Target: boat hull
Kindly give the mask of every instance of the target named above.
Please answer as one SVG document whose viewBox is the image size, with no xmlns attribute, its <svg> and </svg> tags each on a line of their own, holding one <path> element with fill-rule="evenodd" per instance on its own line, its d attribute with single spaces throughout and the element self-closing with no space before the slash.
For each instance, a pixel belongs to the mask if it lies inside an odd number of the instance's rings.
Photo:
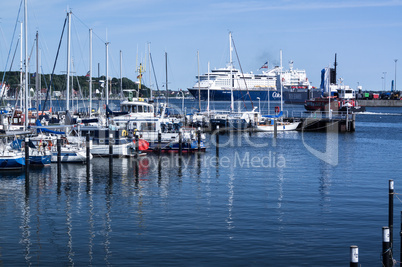
<svg viewBox="0 0 402 267">
<path fill-rule="evenodd" d="M 86 162 L 86 153 L 82 151 L 61 151 L 61 163 L 82 163 Z M 53 152 L 52 151 L 51 162 L 53 163 L 57 163 L 57 159 L 58 153 L 57 151 Z M 92 154 L 90 154 L 90 159 L 92 159 Z"/>
<path fill-rule="evenodd" d="M 299 125 L 301 123 L 299 122 L 291 122 L 287 123 L 278 123 L 277 127 L 277 131 L 295 131 Z M 273 123 L 268 125 L 258 125 L 256 129 L 256 131 L 263 132 L 274 132 L 275 130 Z"/>
<path fill-rule="evenodd" d="M 25 160 L 24 156 L 3 156 L 1 157 L 0 158 L 0 171 L 3 170 L 15 170 L 22 169 L 25 165 Z"/>
<path fill-rule="evenodd" d="M 280 92 L 276 91 L 260 90 L 249 90 L 248 92 L 244 90 L 233 90 L 233 101 L 243 100 L 247 100 L 258 101 L 257 97 L 260 98 L 260 101 L 281 101 L 281 96 Z M 209 97 L 211 101 L 231 101 L 231 90 L 223 89 L 216 90 L 210 89 L 209 92 Z M 208 101 L 208 90 L 204 88 L 200 90 L 200 94 L 201 100 Z M 198 100 L 199 91 L 195 88 L 189 88 L 188 91 Z"/>
<path fill-rule="evenodd" d="M 281 96 L 280 91 L 274 90 L 262 90 L 253 89 L 248 91 L 242 90 L 233 90 L 233 101 L 244 100 L 248 100 L 257 101 L 281 101 Z M 297 91 L 292 91 L 285 89 L 283 92 L 283 99 L 286 103 L 295 104 L 304 104 L 305 101 L 311 98 L 318 97 L 321 95 L 321 90 L 317 89 L 309 90 L 306 89 Z M 231 90 L 223 89 L 209 89 L 209 97 L 211 101 L 231 101 Z M 201 100 L 205 101 L 208 100 L 208 90 L 204 88 L 200 90 Z M 199 90 L 196 88 L 189 88 L 188 91 L 198 100 Z"/>
<path fill-rule="evenodd" d="M 49 166 L 51 162 L 51 156 L 50 154 L 48 155 L 37 155 L 29 156 L 29 165 L 32 166 L 40 167 Z"/>
</svg>

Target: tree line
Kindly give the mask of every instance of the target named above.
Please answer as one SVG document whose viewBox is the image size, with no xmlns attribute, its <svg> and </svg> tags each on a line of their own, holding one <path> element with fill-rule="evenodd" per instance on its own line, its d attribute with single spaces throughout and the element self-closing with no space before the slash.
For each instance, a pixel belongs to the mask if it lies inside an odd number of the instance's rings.
<svg viewBox="0 0 402 267">
<path fill-rule="evenodd" d="M 40 74 L 40 83 L 41 93 L 45 94 L 49 88 L 51 82 L 51 92 L 58 91 L 63 95 L 65 95 L 66 87 L 66 82 L 67 74 L 53 74 L 52 82 L 50 74 Z M 8 96 L 11 97 L 15 97 L 21 87 L 20 82 L 20 72 L 16 71 L 10 71 L 5 73 L 0 71 L 0 74 L 2 79 L 4 74 L 4 83 L 9 87 Z M 85 76 L 71 76 L 70 85 L 78 94 L 82 94 L 85 97 L 89 97 L 89 77 Z M 98 92 L 103 95 L 106 87 L 105 80 L 106 80 L 105 76 L 92 78 L 92 91 L 94 95 Z M 120 78 L 112 78 L 109 82 L 109 91 L 111 96 L 118 96 L 120 93 Z M 134 89 L 138 90 L 139 84 L 123 76 L 122 81 L 122 89 Z M 29 88 L 33 88 L 36 91 L 35 87 L 36 83 L 36 78 L 34 73 L 29 73 Z M 140 97 L 149 97 L 150 91 L 148 87 L 141 84 Z"/>
</svg>

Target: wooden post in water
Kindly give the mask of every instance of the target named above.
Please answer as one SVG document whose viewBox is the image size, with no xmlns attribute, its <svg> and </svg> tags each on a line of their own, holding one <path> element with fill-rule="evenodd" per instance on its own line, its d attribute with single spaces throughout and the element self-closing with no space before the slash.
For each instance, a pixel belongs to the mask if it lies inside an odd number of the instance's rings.
<svg viewBox="0 0 402 267">
<path fill-rule="evenodd" d="M 197 132 L 198 147 L 198 152 L 202 151 L 201 150 L 201 129 L 199 126 Z"/>
<path fill-rule="evenodd" d="M 30 184 L 29 177 L 29 138 L 25 138 L 25 185 L 26 193 L 29 193 L 29 182 Z"/>
<path fill-rule="evenodd" d="M 57 172 L 57 193 L 60 194 L 61 192 L 61 139 L 59 135 L 57 138 Z"/>
<path fill-rule="evenodd" d="M 393 244 L 393 209 L 394 188 L 394 182 L 393 180 L 389 180 L 389 219 L 388 217 L 389 224 L 388 222 L 389 232 L 390 242 L 391 254 L 392 256 Z"/>
<path fill-rule="evenodd" d="M 274 138 L 278 137 L 277 136 L 277 119 L 274 119 Z"/>
<path fill-rule="evenodd" d="M 158 132 L 158 144 L 157 151 L 159 155 L 161 151 L 161 132 Z"/>
<path fill-rule="evenodd" d="M 182 129 L 180 129 L 179 132 L 179 156 L 182 156 Z"/>
<path fill-rule="evenodd" d="M 90 161 L 90 135 L 88 132 L 86 135 L 86 161 L 87 169 L 89 169 Z"/>
<path fill-rule="evenodd" d="M 135 138 L 135 159 L 138 159 L 139 155 L 139 137 L 136 133 Z"/>
<path fill-rule="evenodd" d="M 382 235 L 383 239 L 382 246 L 382 263 L 384 267 L 390 267 L 391 265 L 391 255 L 390 238 L 390 234 L 389 227 L 386 226 L 382 228 Z"/>
<path fill-rule="evenodd" d="M 86 135 L 86 164 L 87 184 L 89 187 L 90 177 L 90 136 L 89 131 Z"/>
<path fill-rule="evenodd" d="M 216 156 L 218 159 L 219 155 L 219 124 L 218 126 L 217 124 L 215 133 L 216 149 Z"/>
<path fill-rule="evenodd" d="M 61 140 L 58 136 L 57 143 L 57 171 L 59 175 L 61 172 Z"/>
<path fill-rule="evenodd" d="M 111 167 L 113 159 L 113 143 L 112 145 L 113 139 L 113 134 L 109 134 L 109 167 Z"/>
<path fill-rule="evenodd" d="M 400 234 L 401 241 L 400 244 L 400 261 L 402 261 L 402 210 L 401 212 L 401 219 Z"/>
<path fill-rule="evenodd" d="M 352 245 L 350 248 L 350 267 L 358 267 L 359 263 L 358 250 L 358 246 Z"/>
</svg>

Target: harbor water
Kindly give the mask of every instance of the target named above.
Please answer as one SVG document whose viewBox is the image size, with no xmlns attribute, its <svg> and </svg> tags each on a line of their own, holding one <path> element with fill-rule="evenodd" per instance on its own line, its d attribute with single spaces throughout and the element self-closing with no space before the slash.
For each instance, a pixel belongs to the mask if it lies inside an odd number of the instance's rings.
<svg viewBox="0 0 402 267">
<path fill-rule="evenodd" d="M 381 266 L 382 227 L 388 225 L 388 180 L 395 180 L 395 193 L 402 193 L 402 181 L 399 177 L 402 145 L 402 108 L 367 108 L 366 112 L 356 116 L 356 131 L 351 133 L 299 132 L 279 132 L 276 139 L 269 133 L 237 133 L 220 135 L 220 149 L 217 157 L 214 136 L 206 135 L 207 151 L 201 154 L 183 155 L 181 159 L 176 155 L 148 155 L 141 157 L 138 163 L 132 158 L 115 158 L 110 170 L 108 158 L 93 158 L 88 177 L 85 164 L 62 164 L 61 179 L 58 183 L 56 163 L 45 169 L 29 169 L 29 184 L 25 184 L 25 172 L 0 173 L 0 266 L 52 266 L 56 263 L 66 266 L 140 265 L 159 266 L 347 266 L 350 260 L 349 249 L 351 245 L 359 246 L 359 262 L 364 266 Z M 401 202 L 396 194 L 394 215 L 394 258 L 399 261 L 400 249 L 400 238 L 399 234 Z M 185 100 L 187 111 L 195 109 L 199 102 Z M 291 112 L 301 112 L 304 107 L 284 105 Z M 261 109 L 267 111 L 267 103 L 260 103 Z M 228 103 L 214 103 L 220 109 Z M 175 100 L 176 106 L 181 107 L 181 100 Z"/>
</svg>

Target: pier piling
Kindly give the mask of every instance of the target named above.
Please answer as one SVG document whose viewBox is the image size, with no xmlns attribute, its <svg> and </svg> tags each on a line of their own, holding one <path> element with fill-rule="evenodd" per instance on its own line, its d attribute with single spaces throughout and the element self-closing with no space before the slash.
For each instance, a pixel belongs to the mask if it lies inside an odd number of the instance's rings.
<svg viewBox="0 0 402 267">
<path fill-rule="evenodd" d="M 29 177 L 29 139 L 27 138 L 25 138 L 25 187 L 26 193 L 28 196 L 29 190 L 29 182 L 30 184 Z"/>
<path fill-rule="evenodd" d="M 393 180 L 389 180 L 389 216 L 388 220 L 389 234 L 390 243 L 391 251 L 393 250 L 393 210 L 394 202 L 393 204 L 394 192 L 394 182 Z"/>
<path fill-rule="evenodd" d="M 86 135 L 86 163 L 87 169 L 89 169 L 90 161 L 90 136 L 88 132 Z"/>
<path fill-rule="evenodd" d="M 215 133 L 216 151 L 216 156 L 218 159 L 219 155 L 219 124 L 218 126 L 217 124 Z"/>
<path fill-rule="evenodd" d="M 157 151 L 159 155 L 161 151 L 161 132 L 158 132 L 158 144 Z"/>
<path fill-rule="evenodd" d="M 110 170 L 112 168 L 113 156 L 113 143 L 112 145 L 113 139 L 113 134 L 109 134 L 109 166 Z"/>
<path fill-rule="evenodd" d="M 61 171 L 61 140 L 58 136 L 57 143 L 57 169 L 58 175 Z"/>
<path fill-rule="evenodd" d="M 382 229 L 382 235 L 383 239 L 382 246 L 382 263 L 384 267 L 390 267 L 391 265 L 391 259 L 392 257 L 390 243 L 390 231 L 389 227 L 385 226 Z"/>
<path fill-rule="evenodd" d="M 61 192 L 61 139 L 58 135 L 57 140 L 57 174 L 57 191 L 59 195 Z"/>
<path fill-rule="evenodd" d="M 179 133 L 179 156 L 182 156 L 182 131 L 180 128 Z"/>
<path fill-rule="evenodd" d="M 136 133 L 135 138 L 135 159 L 138 159 L 139 155 L 139 137 Z"/>
<path fill-rule="evenodd" d="M 353 245 L 351 246 L 350 247 L 350 267 L 358 267 L 359 263 L 358 250 L 358 246 Z"/>
<path fill-rule="evenodd" d="M 277 121 L 275 118 L 274 123 L 274 138 L 277 138 Z"/>
<path fill-rule="evenodd" d="M 201 129 L 202 128 L 198 127 L 197 134 L 198 148 L 198 152 L 202 151 L 201 150 Z"/>
</svg>

